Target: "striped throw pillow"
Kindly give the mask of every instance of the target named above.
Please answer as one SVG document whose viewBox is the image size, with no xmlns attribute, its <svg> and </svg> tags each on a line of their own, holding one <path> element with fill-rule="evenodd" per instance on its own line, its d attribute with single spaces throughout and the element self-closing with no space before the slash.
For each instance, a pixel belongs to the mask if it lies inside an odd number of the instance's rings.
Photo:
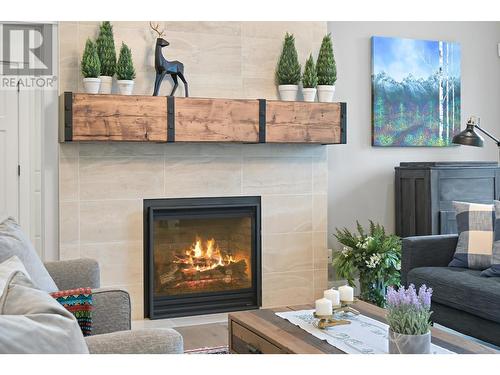
<svg viewBox="0 0 500 375">
<path fill-rule="evenodd" d="M 70 312 L 74 315 L 84 336 L 90 336 L 92 329 L 92 312 L 93 308 L 92 293 L 90 288 L 80 288 L 76 289 L 53 292 L 49 294 Z"/>
<path fill-rule="evenodd" d="M 480 270 L 484 270 L 490 267 L 492 258 L 494 230 L 495 214 L 494 205 L 459 202 L 452 202 L 456 212 L 457 227 L 459 236 L 457 245 L 454 256 L 449 265 L 451 267 L 459 267 Z"/>
<path fill-rule="evenodd" d="M 495 211 L 494 239 L 493 246 L 492 254 L 491 265 L 488 269 L 484 270 L 481 274 L 481 276 L 492 277 L 500 277 L 500 201 L 494 201 Z"/>
</svg>

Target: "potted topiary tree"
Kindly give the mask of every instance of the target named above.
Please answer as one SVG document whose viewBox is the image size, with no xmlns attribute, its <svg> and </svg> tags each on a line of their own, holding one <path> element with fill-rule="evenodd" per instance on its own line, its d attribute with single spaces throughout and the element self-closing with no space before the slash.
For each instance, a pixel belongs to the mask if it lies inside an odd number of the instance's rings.
<svg viewBox="0 0 500 375">
<path fill-rule="evenodd" d="M 86 93 L 95 94 L 99 92 L 100 83 L 101 81 L 99 77 L 101 67 L 100 62 L 98 57 L 96 45 L 89 39 L 87 39 L 81 63 L 81 70 L 83 77 L 83 82 L 84 88 Z"/>
<path fill-rule="evenodd" d="M 133 90 L 135 74 L 135 70 L 133 64 L 131 50 L 126 44 L 122 42 L 122 43 L 116 68 L 117 81 L 120 94 L 125 95 L 131 95 Z"/>
<path fill-rule="evenodd" d="M 300 82 L 301 67 L 298 61 L 298 57 L 295 45 L 295 40 L 293 34 L 286 33 L 281 54 L 278 63 L 276 71 L 276 79 L 281 99 L 285 101 L 293 101 L 297 99 L 298 86 L 299 80 Z"/>
<path fill-rule="evenodd" d="M 327 34 L 323 39 L 321 45 L 316 67 L 318 82 L 317 90 L 318 92 L 318 100 L 321 102 L 332 102 L 335 90 L 335 83 L 337 78 L 336 65 L 332 45 L 331 34 Z"/>
<path fill-rule="evenodd" d="M 316 88 L 318 80 L 315 66 L 313 58 L 311 54 L 307 60 L 305 65 L 304 72 L 302 78 L 302 84 L 303 88 L 302 89 L 304 101 L 309 102 L 314 102 L 316 95 Z"/>
<path fill-rule="evenodd" d="M 114 76 L 116 67 L 116 54 L 112 26 L 109 21 L 104 21 L 100 26 L 99 36 L 96 41 L 98 54 L 101 65 L 101 86 L 100 93 L 107 94 L 111 94 L 112 84 L 112 77 Z"/>
</svg>

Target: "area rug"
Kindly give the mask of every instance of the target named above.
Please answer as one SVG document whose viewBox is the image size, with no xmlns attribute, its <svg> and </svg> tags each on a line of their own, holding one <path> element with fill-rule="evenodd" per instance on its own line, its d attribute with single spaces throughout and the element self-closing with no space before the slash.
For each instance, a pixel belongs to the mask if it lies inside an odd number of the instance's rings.
<svg viewBox="0 0 500 375">
<path fill-rule="evenodd" d="M 188 350 L 184 351 L 185 354 L 230 354 L 227 344 L 223 346 L 211 347 L 207 347 Z"/>
</svg>

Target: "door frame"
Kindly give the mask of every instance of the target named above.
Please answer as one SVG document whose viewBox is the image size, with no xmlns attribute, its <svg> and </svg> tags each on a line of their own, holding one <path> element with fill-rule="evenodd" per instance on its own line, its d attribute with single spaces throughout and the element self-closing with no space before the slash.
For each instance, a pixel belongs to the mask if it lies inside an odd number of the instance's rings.
<svg viewBox="0 0 500 375">
<path fill-rule="evenodd" d="M 59 260 L 59 229 L 58 174 L 59 164 L 58 129 L 58 87 L 51 89 L 42 89 L 18 90 L 18 161 L 20 169 L 18 189 L 18 212 L 20 224 L 31 239 L 35 229 L 39 232 L 41 240 L 37 249 L 42 260 Z M 58 41 L 58 22 L 5 22 L 0 24 L 40 25 L 40 29 L 45 28 L 52 28 L 52 48 L 53 76 L 58 77 L 59 66 Z M 38 162 L 40 175 L 39 184 L 33 189 L 35 181 L 34 175 Z M 34 191 L 40 191 L 40 207 L 36 207 L 37 203 L 34 197 Z M 33 121 L 37 121 L 36 125 L 40 133 L 33 135 Z M 40 216 L 38 225 L 32 212 L 36 212 Z M 35 152 L 38 154 L 36 158 L 32 158 Z"/>
</svg>

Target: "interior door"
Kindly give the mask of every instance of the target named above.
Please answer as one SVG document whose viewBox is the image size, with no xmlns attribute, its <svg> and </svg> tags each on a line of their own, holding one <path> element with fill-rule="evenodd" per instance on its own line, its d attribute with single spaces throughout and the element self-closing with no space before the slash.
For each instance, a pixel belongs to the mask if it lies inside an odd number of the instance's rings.
<svg viewBox="0 0 500 375">
<path fill-rule="evenodd" d="M 0 90 L 0 221 L 6 217 L 11 216 L 19 221 L 19 191 L 18 166 L 19 160 L 18 145 L 18 93 L 14 90 Z"/>
</svg>

